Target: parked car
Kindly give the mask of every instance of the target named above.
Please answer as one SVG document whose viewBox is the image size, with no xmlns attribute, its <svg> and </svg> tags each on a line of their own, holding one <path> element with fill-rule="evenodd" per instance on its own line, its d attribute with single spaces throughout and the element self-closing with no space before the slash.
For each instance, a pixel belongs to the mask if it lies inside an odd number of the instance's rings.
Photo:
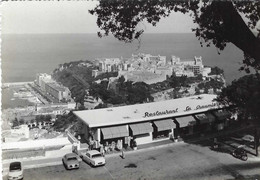
<svg viewBox="0 0 260 180">
<path fill-rule="evenodd" d="M 78 156 L 74 153 L 69 153 L 63 156 L 62 161 L 66 169 L 78 169 L 79 167 L 79 163 Z"/>
<path fill-rule="evenodd" d="M 10 163 L 8 175 L 8 180 L 22 180 L 23 178 L 23 170 L 21 162 L 17 162 L 19 161 Z"/>
<path fill-rule="evenodd" d="M 105 159 L 99 151 L 95 150 L 92 150 L 88 151 L 86 153 L 82 153 L 80 156 L 83 160 L 92 166 L 98 166 L 105 165 L 106 161 L 105 163 Z"/>
<path fill-rule="evenodd" d="M 246 161 L 248 158 L 246 151 L 242 148 L 236 148 L 232 153 L 233 156 L 242 160 Z"/>
</svg>

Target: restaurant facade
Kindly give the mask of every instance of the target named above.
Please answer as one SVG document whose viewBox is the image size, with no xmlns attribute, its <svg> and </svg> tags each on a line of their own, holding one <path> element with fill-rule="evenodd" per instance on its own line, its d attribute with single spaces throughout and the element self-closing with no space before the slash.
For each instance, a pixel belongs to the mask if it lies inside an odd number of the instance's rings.
<svg viewBox="0 0 260 180">
<path fill-rule="evenodd" d="M 222 106 L 215 101 L 216 95 L 204 94 L 200 95 L 164 101 L 133 105 L 109 108 L 91 110 L 75 111 L 73 112 L 79 120 L 78 129 L 78 134 L 88 142 L 88 144 L 98 147 L 99 145 L 117 148 L 132 146 L 135 144 L 139 145 L 167 139 L 176 139 L 210 131 L 218 131 L 224 129 L 226 125 L 226 121 L 230 116 L 223 106 Z"/>
</svg>

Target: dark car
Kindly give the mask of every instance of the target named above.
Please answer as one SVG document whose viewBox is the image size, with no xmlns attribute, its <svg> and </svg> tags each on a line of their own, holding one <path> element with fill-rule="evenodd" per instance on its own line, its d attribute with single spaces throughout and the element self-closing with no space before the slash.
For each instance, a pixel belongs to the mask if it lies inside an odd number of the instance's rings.
<svg viewBox="0 0 260 180">
<path fill-rule="evenodd" d="M 248 158 L 246 151 L 242 148 L 236 148 L 232 153 L 233 156 L 242 160 L 246 161 Z"/>
<path fill-rule="evenodd" d="M 79 163 L 78 156 L 74 153 L 69 153 L 65 155 L 64 156 L 62 159 L 62 161 L 66 169 L 78 169 L 79 167 Z"/>
</svg>

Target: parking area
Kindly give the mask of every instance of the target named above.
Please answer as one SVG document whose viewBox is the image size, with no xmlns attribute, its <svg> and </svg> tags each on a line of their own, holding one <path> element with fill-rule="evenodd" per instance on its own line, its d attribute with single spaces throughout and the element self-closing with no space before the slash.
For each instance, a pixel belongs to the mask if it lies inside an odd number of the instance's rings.
<svg viewBox="0 0 260 180">
<path fill-rule="evenodd" d="M 260 161 L 255 161 L 255 158 L 250 156 L 247 161 L 240 160 L 227 153 L 222 153 L 217 151 L 213 151 L 201 142 L 201 144 L 172 143 L 172 145 L 159 148 L 149 149 L 145 149 L 138 151 L 133 151 L 126 153 L 124 159 L 119 155 L 105 157 L 106 159 L 106 165 L 104 166 L 94 168 L 82 161 L 80 164 L 80 168 L 76 170 L 66 170 L 62 164 L 53 166 L 37 168 L 27 169 L 24 172 L 24 179 L 53 179 L 57 180 L 78 179 L 134 179 L 220 179 L 257 178 L 260 171 Z"/>
<path fill-rule="evenodd" d="M 255 143 L 254 138 L 254 134 L 252 129 L 247 130 L 236 133 L 233 133 L 228 136 L 224 137 L 220 137 L 219 140 L 223 145 L 228 147 L 232 149 L 233 148 L 243 148 L 247 153 L 252 155 L 256 155 Z"/>
</svg>

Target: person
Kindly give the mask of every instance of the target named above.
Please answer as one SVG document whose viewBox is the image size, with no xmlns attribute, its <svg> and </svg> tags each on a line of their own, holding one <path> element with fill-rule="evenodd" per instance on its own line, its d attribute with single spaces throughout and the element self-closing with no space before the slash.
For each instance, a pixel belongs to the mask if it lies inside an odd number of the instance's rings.
<svg viewBox="0 0 260 180">
<path fill-rule="evenodd" d="M 215 138 L 214 137 L 213 142 L 212 148 L 215 149 L 219 148 L 219 144 L 217 138 Z"/>
<path fill-rule="evenodd" d="M 93 148 L 94 142 L 91 137 L 89 140 L 89 147 L 91 151 Z"/>
<path fill-rule="evenodd" d="M 103 145 L 100 145 L 100 151 L 102 156 L 104 157 L 105 156 L 104 147 Z"/>
<path fill-rule="evenodd" d="M 133 141 L 133 149 L 136 150 L 137 148 L 137 143 L 135 139 Z"/>
<path fill-rule="evenodd" d="M 125 159 L 125 154 L 123 148 L 122 151 L 122 156 L 121 154 L 122 159 Z"/>
</svg>

